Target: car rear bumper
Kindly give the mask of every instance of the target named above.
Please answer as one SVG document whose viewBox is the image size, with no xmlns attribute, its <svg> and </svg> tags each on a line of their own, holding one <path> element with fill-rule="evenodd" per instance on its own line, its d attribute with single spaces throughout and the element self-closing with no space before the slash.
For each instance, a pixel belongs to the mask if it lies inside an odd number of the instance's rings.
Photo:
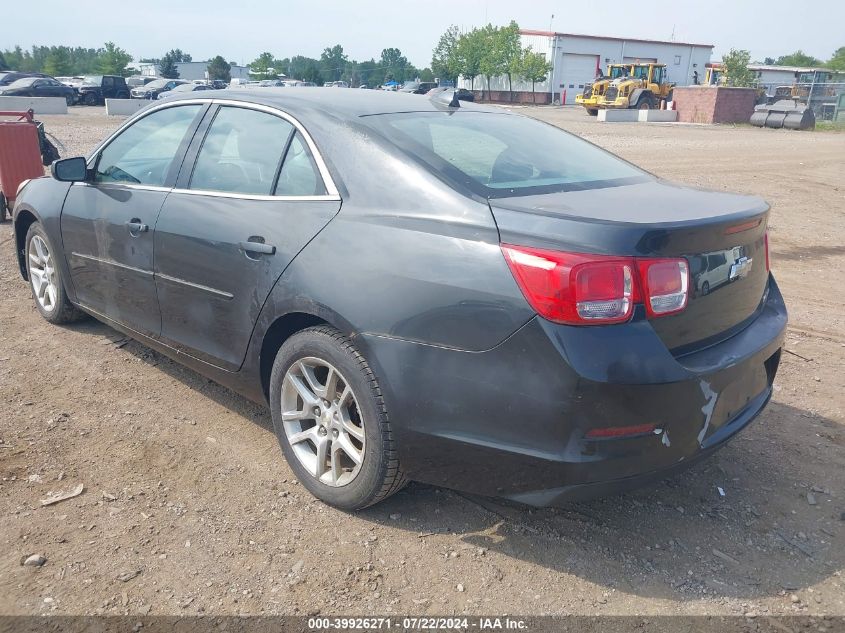
<svg viewBox="0 0 845 633">
<path fill-rule="evenodd" d="M 381 337 L 363 336 L 362 345 L 381 376 L 392 376 L 390 381 L 381 380 L 393 422 L 403 467 L 411 479 L 485 495 L 504 497 L 538 506 L 605 494 L 641 485 L 686 467 L 716 450 L 745 427 L 762 411 L 770 398 L 786 325 L 786 309 L 776 283 L 771 278 L 766 299 L 752 322 L 729 339 L 682 357 L 674 358 L 644 318 L 624 325 L 583 328 L 557 325 L 536 317 L 493 350 L 477 353 L 463 352 Z M 590 430 L 652 424 L 656 429 L 631 438 L 588 439 Z"/>
</svg>

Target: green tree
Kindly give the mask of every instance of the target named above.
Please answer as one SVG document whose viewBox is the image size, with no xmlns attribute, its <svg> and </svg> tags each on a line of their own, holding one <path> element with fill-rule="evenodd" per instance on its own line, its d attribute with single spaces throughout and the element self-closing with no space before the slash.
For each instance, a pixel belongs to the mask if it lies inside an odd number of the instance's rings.
<svg viewBox="0 0 845 633">
<path fill-rule="evenodd" d="M 96 65 L 96 69 L 100 74 L 126 75 L 126 67 L 131 60 L 132 62 L 132 56 L 112 42 L 106 42 L 103 49 L 98 50 Z"/>
<path fill-rule="evenodd" d="M 837 49 L 834 53 L 830 60 L 826 63 L 826 66 L 834 70 L 841 71 L 845 71 L 845 46 L 844 46 Z M 1 59 L 0 63 L 2 63 Z"/>
<path fill-rule="evenodd" d="M 71 58 L 70 49 L 64 46 L 57 46 L 52 48 L 45 61 L 44 68 L 44 72 L 52 76 L 66 76 L 70 74 L 73 66 Z"/>
<path fill-rule="evenodd" d="M 424 68 L 419 74 L 421 81 L 426 82 L 433 82 L 436 78 L 433 72 L 430 68 Z"/>
<path fill-rule="evenodd" d="M 0 51 L 0 71 L 10 70 L 8 65 L 5 58 L 4 54 Z"/>
<path fill-rule="evenodd" d="M 481 62 L 484 51 L 485 42 L 482 32 L 478 28 L 462 35 L 458 40 L 457 53 L 457 74 L 471 81 L 471 90 L 474 90 L 474 80 L 481 72 Z"/>
<path fill-rule="evenodd" d="M 168 53 L 163 56 L 159 62 L 158 67 L 160 76 L 164 78 L 173 79 L 178 78 L 179 74 L 176 62 Z"/>
<path fill-rule="evenodd" d="M 806 54 L 800 49 L 792 54 L 781 56 L 776 60 L 776 65 L 783 66 L 812 67 L 816 67 L 821 66 L 822 62 L 818 59 L 810 55 Z"/>
<path fill-rule="evenodd" d="M 522 53 L 519 69 L 519 76 L 532 83 L 532 101 L 536 103 L 535 84 L 539 81 L 545 81 L 552 70 L 552 64 L 547 61 L 544 54 L 535 52 L 529 45 Z"/>
<path fill-rule="evenodd" d="M 340 44 L 338 44 L 330 48 L 325 48 L 321 55 L 320 61 L 322 73 L 325 81 L 338 81 L 345 71 L 348 58 Z"/>
<path fill-rule="evenodd" d="M 505 73 L 506 69 L 504 58 L 500 43 L 499 32 L 500 28 L 494 27 L 491 23 L 479 30 L 479 38 L 482 43 L 482 51 L 479 69 L 481 73 L 486 79 L 487 91 L 487 98 L 490 98 L 491 87 L 490 86 L 492 77 L 501 75 Z"/>
<path fill-rule="evenodd" d="M 275 67 L 275 58 L 273 54 L 269 52 L 263 52 L 253 62 L 249 64 L 249 74 L 251 78 L 258 79 L 276 79 L 279 73 Z"/>
<path fill-rule="evenodd" d="M 731 49 L 728 54 L 724 55 L 722 59 L 727 85 L 735 87 L 750 87 L 755 84 L 755 73 L 747 68 L 750 62 L 750 52 L 746 50 Z"/>
<path fill-rule="evenodd" d="M 173 49 L 167 53 L 175 63 L 192 62 L 192 57 L 190 54 L 184 53 L 179 49 Z"/>
<path fill-rule="evenodd" d="M 227 83 L 231 82 L 231 65 L 221 56 L 217 54 L 209 63 L 207 67 L 208 79 L 211 80 L 221 80 Z"/>
<path fill-rule="evenodd" d="M 499 62 L 508 80 L 509 92 L 509 100 L 513 101 L 512 80 L 513 75 L 519 75 L 522 62 L 522 50 L 518 24 L 512 20 L 508 26 L 497 29 L 496 34 L 495 43 Z"/>
<path fill-rule="evenodd" d="M 431 69 L 434 76 L 442 80 L 456 82 L 461 72 L 461 59 L 459 53 L 459 44 L 461 36 L 458 26 L 452 25 L 441 36 L 432 54 Z"/>
<path fill-rule="evenodd" d="M 394 80 L 400 83 L 414 78 L 416 71 L 409 63 L 407 59 L 398 48 L 388 48 L 382 50 L 381 57 L 381 64 L 385 71 L 385 78 Z"/>
</svg>

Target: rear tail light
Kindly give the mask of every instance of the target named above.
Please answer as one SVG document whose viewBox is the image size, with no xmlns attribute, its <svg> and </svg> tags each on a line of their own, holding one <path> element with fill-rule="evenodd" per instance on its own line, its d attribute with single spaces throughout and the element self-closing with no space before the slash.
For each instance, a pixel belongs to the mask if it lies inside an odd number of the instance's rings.
<svg viewBox="0 0 845 633">
<path fill-rule="evenodd" d="M 502 249 L 511 270 L 529 304 L 543 317 L 555 322 L 577 324 L 602 324 L 622 322 L 629 319 L 633 311 L 635 286 L 633 279 L 633 259 L 560 252 L 534 248 L 503 245 Z"/>
<path fill-rule="evenodd" d="M 676 313 L 684 309 L 687 304 L 689 285 L 688 263 L 683 259 L 652 259 L 571 253 L 503 244 L 502 249 L 508 264 L 527 301 L 542 317 L 555 322 L 580 325 L 620 323 L 631 319 L 634 303 L 645 302 L 648 316 L 655 317 Z"/>
<path fill-rule="evenodd" d="M 688 295 L 688 266 L 686 260 L 680 259 L 638 259 L 637 263 L 643 288 L 643 296 L 647 298 L 645 302 L 648 316 L 662 316 L 678 312 L 686 308 Z"/>
</svg>

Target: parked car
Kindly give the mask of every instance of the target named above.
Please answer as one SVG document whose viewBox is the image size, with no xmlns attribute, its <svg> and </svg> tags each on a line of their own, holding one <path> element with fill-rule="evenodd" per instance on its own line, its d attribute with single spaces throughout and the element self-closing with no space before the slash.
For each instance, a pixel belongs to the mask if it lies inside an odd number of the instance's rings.
<svg viewBox="0 0 845 633">
<path fill-rule="evenodd" d="M 258 87 L 284 87 L 285 83 L 278 79 L 266 79 L 268 80 L 263 80 L 259 82 Z"/>
<path fill-rule="evenodd" d="M 433 96 L 445 93 L 449 93 L 450 95 L 456 92 L 457 100 L 468 102 L 474 102 L 474 93 L 468 90 L 462 88 L 446 87 L 438 87 L 430 90 L 425 94 L 428 96 Z"/>
<path fill-rule="evenodd" d="M 137 75 L 126 78 L 126 82 L 130 89 L 148 84 L 157 79 L 157 77 L 143 76 L 139 76 Z"/>
<path fill-rule="evenodd" d="M 257 91 L 231 92 L 222 103 L 199 94 L 178 95 L 137 113 L 88 156 L 56 161 L 50 178 L 33 179 L 19 191 L 13 214 L 16 257 L 40 315 L 56 325 L 89 314 L 269 408 L 277 438 L 298 482 L 323 501 L 344 509 L 360 509 L 390 496 L 411 479 L 541 506 L 616 491 L 662 478 L 711 454 L 748 425 L 770 401 L 788 319 L 784 301 L 768 266 L 767 205 L 757 197 L 674 186 L 557 127 L 502 109 L 435 98 L 350 90 L 340 99 L 321 90 Z M 746 264 L 736 280 L 717 292 L 699 295 L 690 284 L 689 259 L 719 249 L 741 252 Z M 399 173 L 403 186 L 385 185 L 384 175 Z"/>
<path fill-rule="evenodd" d="M 49 78 L 49 76 L 42 73 L 35 73 L 12 71 L 2 71 L 0 74 L 0 87 L 7 86 L 20 79 L 30 77 L 38 77 Z"/>
<path fill-rule="evenodd" d="M 89 106 L 105 104 L 105 99 L 128 99 L 130 96 L 130 91 L 123 77 L 114 75 L 89 75 L 84 77 L 82 83 L 76 87 L 79 96 L 78 97 L 79 102 Z"/>
<path fill-rule="evenodd" d="M 406 82 L 400 90 L 402 92 L 407 92 L 415 94 L 427 94 L 431 90 L 437 87 L 437 82 Z"/>
<path fill-rule="evenodd" d="M 225 81 L 218 79 L 214 79 L 216 80 L 211 80 L 210 85 L 215 89 L 224 89 L 228 86 L 227 85 Z"/>
<path fill-rule="evenodd" d="M 76 100 L 76 91 L 72 88 L 61 83 L 52 78 L 48 77 L 33 76 L 21 78 L 7 85 L 0 87 L 0 96 L 52 97 L 64 97 L 68 105 L 73 105 Z"/>
<path fill-rule="evenodd" d="M 182 80 L 161 78 L 163 79 L 157 79 L 145 85 L 133 88 L 130 93 L 132 98 L 141 99 L 157 99 L 160 94 L 171 90 L 177 86 L 185 84 L 189 82 Z"/>
<path fill-rule="evenodd" d="M 159 94 L 157 99 L 161 100 L 173 96 L 186 93 L 213 90 L 213 86 L 205 84 L 191 83 L 187 83 L 175 87 L 171 90 Z"/>
<path fill-rule="evenodd" d="M 324 83 L 324 87 L 349 88 L 349 84 L 347 82 L 343 81 L 335 81 L 331 82 Z"/>
</svg>

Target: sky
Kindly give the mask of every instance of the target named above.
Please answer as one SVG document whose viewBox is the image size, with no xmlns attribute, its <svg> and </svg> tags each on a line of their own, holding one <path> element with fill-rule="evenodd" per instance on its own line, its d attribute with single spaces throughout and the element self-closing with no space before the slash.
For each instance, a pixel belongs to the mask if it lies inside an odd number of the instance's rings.
<svg viewBox="0 0 845 633">
<path fill-rule="evenodd" d="M 116 3 L 112 11 L 104 0 L 41 0 L 36 11 L 27 2 L 11 2 L 3 10 L 4 29 L 0 29 L 0 49 L 58 44 L 97 48 L 110 39 L 135 57 L 158 57 L 174 47 L 191 54 L 194 60 L 206 60 L 218 54 L 239 64 L 248 64 L 265 50 L 282 59 L 298 54 L 319 58 L 322 49 L 339 43 L 352 60 L 378 59 L 383 48 L 396 47 L 418 68 L 430 65 L 431 52 L 441 33 L 453 23 L 466 30 L 490 22 L 501 26 L 514 19 L 523 28 L 600 35 L 669 40 L 715 45 L 714 61 L 731 48 L 748 49 L 756 61 L 800 50 L 824 60 L 845 43 L 845 1 L 829 0 L 814 18 L 806 15 L 808 10 L 799 0 L 638 0 L 604 0 L 595 3 L 582 0 L 432 0 L 413 2 L 402 0 L 297 0 L 257 1 L 206 0 L 202 2 L 171 0 L 143 0 L 130 4 Z"/>
</svg>

